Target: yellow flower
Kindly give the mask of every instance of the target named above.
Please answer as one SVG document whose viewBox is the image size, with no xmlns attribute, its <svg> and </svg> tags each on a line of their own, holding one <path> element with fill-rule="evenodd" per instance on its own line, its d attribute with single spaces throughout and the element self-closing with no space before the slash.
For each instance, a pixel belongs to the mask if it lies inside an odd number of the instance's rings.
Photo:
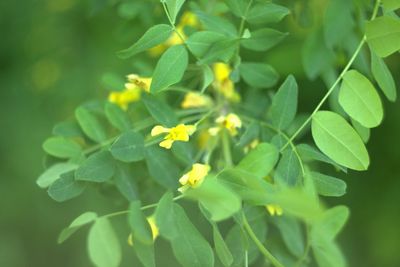
<svg viewBox="0 0 400 267">
<path fill-rule="evenodd" d="M 199 21 L 197 17 L 194 13 L 189 11 L 185 11 L 182 16 L 180 20 L 179 26 L 189 26 L 194 28 L 198 28 L 200 25 Z"/>
<path fill-rule="evenodd" d="M 184 99 L 181 104 L 181 107 L 184 109 L 196 108 L 209 106 L 211 104 L 211 100 L 208 96 L 195 92 L 189 92 L 185 95 Z"/>
<path fill-rule="evenodd" d="M 183 192 L 189 188 L 194 188 L 200 186 L 204 179 L 207 175 L 210 170 L 210 166 L 209 165 L 196 163 L 192 165 L 192 169 L 187 173 L 182 176 L 179 180 L 180 184 L 182 185 L 178 190 L 178 191 Z"/>
<path fill-rule="evenodd" d="M 128 88 L 129 87 L 135 86 L 149 93 L 152 80 L 152 78 L 149 78 L 141 77 L 136 74 L 131 74 L 127 76 L 129 83 L 128 83 L 124 85 Z"/>
<path fill-rule="evenodd" d="M 164 139 L 159 145 L 167 149 L 170 149 L 175 141 L 179 141 L 188 142 L 189 140 L 189 136 L 193 134 L 196 130 L 196 126 L 192 125 L 188 125 L 180 124 L 175 127 L 171 128 L 166 128 L 160 125 L 155 126 L 152 130 L 151 132 L 151 136 L 156 136 L 164 133 L 168 134 L 164 137 Z"/>
<path fill-rule="evenodd" d="M 135 74 L 131 74 L 127 76 L 128 83 L 125 83 L 125 86 L 124 90 L 111 92 L 108 97 L 109 102 L 113 103 L 119 106 L 124 110 L 127 110 L 130 103 L 140 100 L 141 90 L 147 91 L 147 93 L 150 89 L 151 82 L 152 78 L 144 78 L 139 76 Z"/>
<path fill-rule="evenodd" d="M 227 64 L 223 63 L 216 63 L 213 65 L 213 69 L 215 80 L 213 84 L 216 89 L 227 99 L 233 102 L 239 102 L 240 100 L 240 96 L 235 90 L 233 81 L 230 79 L 230 75 L 232 71 L 231 67 Z"/>
<path fill-rule="evenodd" d="M 127 88 L 122 91 L 118 92 L 111 92 L 108 97 L 109 102 L 116 104 L 124 110 L 127 110 L 130 103 L 138 101 L 140 99 L 140 95 L 141 93 L 139 88 Z"/>
<path fill-rule="evenodd" d="M 159 230 L 155 222 L 155 220 L 154 216 L 151 216 L 146 218 L 151 230 L 153 242 L 159 235 Z M 127 241 L 130 246 L 133 246 L 133 238 L 132 234 L 130 234 Z"/>
<path fill-rule="evenodd" d="M 266 205 L 266 208 L 268 212 L 269 212 L 271 216 L 276 216 L 274 215 L 281 216 L 283 214 L 283 210 L 282 209 L 279 205 L 275 204 L 270 204 Z"/>
<path fill-rule="evenodd" d="M 219 125 L 218 127 L 214 127 L 209 129 L 209 133 L 214 136 L 217 135 L 222 128 L 226 128 L 232 136 L 233 136 L 237 135 L 238 131 L 236 131 L 242 127 L 242 122 L 239 117 L 235 114 L 231 113 L 226 116 L 221 116 L 216 119 L 216 123 L 220 124 Z"/>
</svg>

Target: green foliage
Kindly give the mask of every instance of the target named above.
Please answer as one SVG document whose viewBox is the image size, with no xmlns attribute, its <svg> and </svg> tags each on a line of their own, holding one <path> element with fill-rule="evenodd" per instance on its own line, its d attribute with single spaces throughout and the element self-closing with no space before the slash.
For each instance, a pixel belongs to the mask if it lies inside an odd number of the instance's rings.
<svg viewBox="0 0 400 267">
<path fill-rule="evenodd" d="M 140 75 L 128 75 L 126 83 L 118 75 L 107 73 L 101 78 L 103 86 L 112 91 L 107 101 L 94 101 L 78 107 L 75 112 L 75 120 L 58 124 L 53 131 L 54 136 L 44 141 L 43 148 L 48 155 L 47 168 L 36 182 L 41 188 L 48 188 L 49 196 L 59 202 L 77 197 L 88 187 L 105 195 L 112 205 L 126 205 L 130 209 L 99 216 L 92 212 L 85 212 L 60 233 L 59 242 L 63 242 L 84 225 L 92 224 L 88 236 L 88 251 L 92 263 L 99 267 L 118 267 L 122 260 L 122 248 L 109 220 L 116 216 L 127 216 L 126 229 L 117 232 L 127 234 L 139 262 L 145 267 L 155 267 L 161 245 L 155 245 L 159 237 L 171 246 L 175 264 L 191 267 L 234 266 L 258 266 L 265 261 L 274 267 L 291 266 L 341 267 L 347 265 L 336 238 L 349 216 L 349 210 L 343 206 L 328 208 L 321 197 L 342 197 L 347 191 L 346 183 L 324 168 L 318 168 L 321 162 L 345 173 L 349 170 L 367 170 L 370 162 L 366 146 L 372 129 L 383 121 L 383 104 L 372 82 L 368 79 L 371 75 L 390 101 L 396 101 L 396 88 L 392 74 L 382 58 L 399 51 L 398 21 L 393 12 L 378 16 L 381 7 L 378 0 L 366 27 L 364 36 L 358 35 L 363 25 L 355 20 L 355 14 L 363 19 L 369 11 L 365 6 L 342 0 L 329 2 L 317 26 L 300 32 L 297 20 L 307 20 L 307 14 L 299 13 L 302 4 L 285 6 L 266 1 L 227 0 L 212 4 L 204 1 L 162 0 L 157 10 L 165 13 L 165 17 L 148 20 L 148 24 L 169 20 L 170 25 L 161 24 L 151 27 L 130 47 L 118 53 L 121 58 L 135 57 L 128 64 Z M 285 37 L 295 31 L 296 39 L 304 37 L 301 53 L 292 61 L 301 60 L 305 76 L 319 85 L 319 77 L 330 87 L 313 107 L 299 107 L 307 112 L 298 114 L 299 93 L 309 85 L 299 73 L 291 74 L 290 62 L 277 62 L 273 55 L 287 44 Z M 119 10 L 126 16 L 143 5 L 142 11 L 155 3 L 137 3 L 129 8 L 126 2 Z M 398 8 L 397 1 L 383 1 L 384 12 Z M 371 47 L 370 65 L 365 54 L 364 43 Z M 330 106 L 324 111 L 320 110 L 328 99 Z M 290 14 L 288 26 L 281 21 Z M 151 77 L 142 78 L 141 73 L 152 73 Z M 310 123 L 312 140 L 308 131 Z"/>
</svg>

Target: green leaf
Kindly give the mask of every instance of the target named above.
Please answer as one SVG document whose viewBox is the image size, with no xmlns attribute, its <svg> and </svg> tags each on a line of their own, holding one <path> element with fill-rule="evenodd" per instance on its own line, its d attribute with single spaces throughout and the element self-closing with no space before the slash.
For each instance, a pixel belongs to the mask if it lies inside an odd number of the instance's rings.
<svg viewBox="0 0 400 267">
<path fill-rule="evenodd" d="M 249 23 L 253 24 L 276 23 L 280 21 L 291 12 L 286 7 L 270 3 L 263 3 L 261 4 L 257 4 L 253 6 L 250 10 L 246 19 Z"/>
<path fill-rule="evenodd" d="M 101 79 L 101 83 L 103 87 L 107 90 L 112 91 L 122 91 L 125 87 L 125 81 L 121 76 L 114 73 L 106 73 L 102 75 Z"/>
<path fill-rule="evenodd" d="M 141 98 L 146 108 L 150 114 L 156 121 L 164 126 L 168 127 L 172 127 L 177 125 L 178 121 L 178 119 L 171 107 L 166 103 L 160 99 L 153 95 L 149 94 L 143 94 Z"/>
<path fill-rule="evenodd" d="M 286 246 L 293 255 L 297 257 L 301 257 L 303 255 L 305 247 L 304 237 L 302 231 L 299 221 L 292 217 L 288 216 L 278 216 L 271 221 L 276 225 L 279 230 L 284 242 Z"/>
<path fill-rule="evenodd" d="M 232 265 L 233 261 L 233 257 L 219 230 L 217 224 L 213 224 L 213 237 L 215 249 L 218 256 L 222 264 L 227 267 Z"/>
<path fill-rule="evenodd" d="M 54 127 L 52 131 L 53 134 L 57 136 L 60 136 L 68 138 L 71 137 L 83 137 L 83 133 L 80 128 L 78 124 L 74 121 L 62 121 L 64 122 L 57 123 Z"/>
<path fill-rule="evenodd" d="M 310 172 L 309 174 L 311 177 L 315 185 L 317 191 L 319 195 L 325 196 L 338 197 L 342 196 L 346 193 L 346 189 L 347 187 L 346 183 L 342 180 L 329 176 L 316 172 Z"/>
<path fill-rule="evenodd" d="M 225 0 L 224 2 L 226 3 L 232 13 L 236 16 L 240 18 L 242 18 L 245 14 L 246 6 L 247 8 L 247 3 L 243 0 Z"/>
<path fill-rule="evenodd" d="M 154 146 L 146 148 L 145 158 L 150 175 L 156 182 L 165 187 L 169 189 L 176 189 L 178 185 L 178 180 L 181 173 L 179 168 L 169 153 L 165 149 Z"/>
<path fill-rule="evenodd" d="M 154 243 L 148 244 L 146 244 L 137 239 L 136 239 L 134 235 L 132 238 L 133 242 L 134 245 L 133 245 L 136 255 L 142 264 L 146 267 L 154 267 L 156 266 L 155 262 Z"/>
<path fill-rule="evenodd" d="M 117 168 L 115 170 L 114 178 L 114 182 L 116 186 L 122 195 L 130 202 L 134 201 L 139 199 L 138 184 L 137 186 L 136 180 L 133 173 L 130 172 L 128 166 L 126 165 L 121 164 L 117 164 Z"/>
<path fill-rule="evenodd" d="M 296 147 L 297 149 L 303 162 L 307 162 L 315 160 L 318 161 L 330 164 L 337 168 L 338 169 L 344 172 L 348 172 L 346 168 L 338 164 L 334 161 L 322 153 L 316 148 L 307 144 L 300 144 Z"/>
<path fill-rule="evenodd" d="M 177 83 L 181 80 L 186 69 L 188 64 L 188 53 L 186 49 L 183 45 L 176 45 L 171 47 L 163 54 L 158 62 L 154 71 L 151 85 L 150 90 L 152 93 L 156 93 L 166 89 L 170 86 Z"/>
<path fill-rule="evenodd" d="M 326 46 L 325 42 L 322 42 L 323 38 L 322 30 L 309 34 L 304 43 L 302 50 L 302 63 L 306 74 L 309 79 L 313 80 L 330 68 L 335 60 L 335 56 L 331 49 Z"/>
<path fill-rule="evenodd" d="M 96 267 L 118 267 L 120 264 L 122 256 L 121 253 L 121 248 L 115 233 L 108 219 L 104 218 L 98 218 L 91 228 L 89 232 L 88 239 L 88 248 L 89 256 L 91 260 Z"/>
<path fill-rule="evenodd" d="M 369 165 L 369 155 L 361 139 L 355 131 L 344 118 L 337 114 L 329 111 L 319 111 L 313 116 L 312 123 L 312 135 L 318 148 L 325 154 L 340 165 L 356 170 L 366 170 Z"/>
<path fill-rule="evenodd" d="M 367 41 L 370 46 L 378 56 L 383 57 L 389 56 L 399 50 L 400 50 L 400 21 L 395 18 L 387 16 L 382 16 L 366 23 L 366 33 Z"/>
<path fill-rule="evenodd" d="M 243 147 L 249 144 L 254 140 L 258 138 L 260 131 L 260 126 L 258 122 L 254 121 L 247 126 L 245 131 L 241 136 L 238 143 L 236 145 L 239 147 Z"/>
<path fill-rule="evenodd" d="M 161 0 L 161 1 L 166 3 L 168 11 L 169 14 L 173 24 L 175 24 L 176 18 L 185 1 L 186 0 Z"/>
<path fill-rule="evenodd" d="M 73 234 L 82 227 L 90 223 L 91 223 L 97 219 L 97 214 L 93 212 L 85 212 L 72 221 L 72 222 L 67 228 L 63 229 L 58 238 L 57 242 L 60 244 L 64 242 L 66 240 Z"/>
<path fill-rule="evenodd" d="M 271 107 L 269 111 L 269 115 L 271 119 L 274 126 L 281 130 L 284 130 L 288 128 L 295 118 L 297 110 L 298 94 L 298 87 L 295 78 L 291 75 L 289 75 L 284 82 L 280 87 L 276 93 L 273 98 Z"/>
<path fill-rule="evenodd" d="M 317 239 L 313 240 L 312 246 L 315 259 L 318 264 L 318 266 L 325 267 L 343 267 L 347 266 L 343 255 L 338 245 L 334 242 L 325 240 L 320 238 L 321 239 Z"/>
<path fill-rule="evenodd" d="M 124 133 L 119 137 L 116 140 L 111 146 L 110 151 L 113 157 L 118 160 L 125 162 L 132 162 L 139 161 L 144 159 L 144 138 L 141 134 L 131 130 Z"/>
<path fill-rule="evenodd" d="M 400 1 L 398 0 L 382 0 L 383 4 L 385 8 L 385 10 L 392 11 L 400 8 Z"/>
<path fill-rule="evenodd" d="M 211 84 L 214 80 L 214 74 L 211 68 L 207 65 L 201 65 L 201 67 L 203 75 L 203 80 L 202 85 L 200 89 L 203 94 L 205 91 Z"/>
<path fill-rule="evenodd" d="M 251 37 L 247 39 L 242 39 L 240 42 L 242 46 L 250 50 L 257 51 L 266 51 L 273 47 L 282 41 L 288 34 L 272 29 L 268 28 L 264 28 L 251 32 Z"/>
<path fill-rule="evenodd" d="M 224 34 L 225 36 L 236 37 L 237 35 L 237 31 L 235 26 L 229 21 L 221 17 L 217 16 L 210 15 L 206 13 L 197 10 L 195 13 L 203 25 L 206 30 L 211 31 L 212 31 Z"/>
<path fill-rule="evenodd" d="M 240 74 L 246 83 L 255 88 L 267 88 L 271 87 L 275 85 L 279 77 L 278 73 L 270 65 L 261 63 L 242 63 L 239 67 Z"/>
<path fill-rule="evenodd" d="M 237 168 L 247 172 L 251 173 L 255 176 L 262 179 L 268 175 L 277 163 L 279 157 L 279 153 L 275 146 L 268 143 L 260 143 L 243 158 L 238 165 Z"/>
<path fill-rule="evenodd" d="M 100 143 L 106 140 L 107 136 L 105 130 L 96 116 L 93 114 L 87 109 L 83 107 L 78 107 L 80 108 L 76 109 L 75 114 L 77 120 L 84 133 L 91 139 L 96 142 Z"/>
<path fill-rule="evenodd" d="M 350 35 L 354 27 L 354 23 L 352 14 L 353 8 L 353 2 L 346 0 L 337 0 L 333 1 L 330 1 L 327 8 L 325 12 L 324 19 L 323 27 L 324 33 L 324 39 L 328 47 L 331 48 L 336 46 L 340 44 L 349 33 Z"/>
<path fill-rule="evenodd" d="M 347 114 L 364 126 L 368 128 L 372 128 L 378 126 L 381 122 L 383 118 L 383 107 L 379 96 L 373 85 L 371 83 L 367 78 L 355 70 L 351 70 L 345 73 L 339 94 L 339 102 Z"/>
<path fill-rule="evenodd" d="M 237 45 L 239 41 L 238 39 L 228 38 L 224 38 L 226 39 L 213 43 L 212 45 L 199 62 L 199 64 L 209 64 L 214 62 L 221 61 L 227 63 L 229 62 L 234 55 L 235 50 L 236 52 Z"/>
<path fill-rule="evenodd" d="M 43 145 L 43 149 L 50 155 L 60 158 L 74 158 L 80 155 L 82 152 L 80 145 L 71 140 L 67 139 L 63 137 L 51 137 L 45 141 Z"/>
<path fill-rule="evenodd" d="M 128 220 L 132 231 L 132 235 L 136 239 L 145 244 L 149 244 L 153 243 L 153 240 L 151 231 L 150 226 L 147 221 L 141 209 L 141 205 L 140 201 L 135 201 L 130 204 Z"/>
<path fill-rule="evenodd" d="M 223 34 L 217 32 L 211 31 L 200 31 L 192 34 L 186 41 L 186 43 L 189 49 L 196 57 L 201 58 L 203 57 L 210 48 L 211 46 L 217 42 L 225 40 L 226 36 Z"/>
<path fill-rule="evenodd" d="M 206 240 L 191 222 L 187 216 L 183 208 L 176 204 L 173 204 L 173 210 L 171 211 L 174 215 L 174 220 L 176 229 L 180 234 L 170 241 L 172 246 L 173 251 L 176 258 L 181 265 L 185 267 L 214 267 L 214 256 L 212 248 Z"/>
<path fill-rule="evenodd" d="M 76 169 L 78 165 L 73 163 L 67 162 L 63 163 L 57 163 L 53 165 L 40 175 L 36 182 L 38 186 L 42 188 L 46 188 L 52 184 L 55 181 L 60 178 L 61 175 Z"/>
<path fill-rule="evenodd" d="M 344 226 L 350 214 L 349 209 L 345 206 L 337 206 L 325 211 L 320 218 L 317 219 L 313 224 L 312 231 L 311 233 L 312 237 L 320 236 L 328 240 L 333 240 L 341 230 Z"/>
<path fill-rule="evenodd" d="M 384 61 L 384 60 L 379 57 L 371 50 L 371 68 L 373 76 L 376 81 L 388 99 L 393 102 L 397 100 L 397 94 L 395 82 L 391 73 L 389 69 L 386 65 Z"/>
<path fill-rule="evenodd" d="M 130 129 L 132 125 L 129 118 L 128 114 L 125 112 L 118 106 L 112 103 L 107 102 L 105 105 L 105 113 L 107 118 L 112 125 L 116 128 L 121 131 L 126 131 Z"/>
<path fill-rule="evenodd" d="M 211 215 L 211 219 L 214 221 L 220 221 L 226 219 L 230 217 L 238 211 L 241 207 L 241 201 L 239 197 L 234 193 L 226 186 L 213 177 L 207 176 L 201 186 L 191 189 L 189 189 L 184 193 L 185 197 L 197 200 Z"/>
<path fill-rule="evenodd" d="M 101 151 L 92 155 L 83 162 L 80 167 L 76 170 L 75 175 L 75 179 L 79 181 L 84 181 L 97 182 L 99 183 L 107 181 L 113 177 L 115 170 L 115 163 L 109 151 Z"/>
<path fill-rule="evenodd" d="M 161 25 L 156 25 L 147 30 L 141 38 L 134 44 L 130 47 L 124 50 L 118 52 L 118 57 L 125 59 L 130 57 L 136 54 L 156 46 L 166 41 L 170 36 L 173 30 L 171 26 L 164 24 L 159 24 Z"/>
<path fill-rule="evenodd" d="M 365 127 L 358 122 L 353 119 L 351 119 L 351 124 L 352 122 L 353 127 L 357 132 L 361 138 L 364 143 L 367 143 L 369 140 L 370 136 L 370 132 L 371 132 L 370 128 Z"/>
<path fill-rule="evenodd" d="M 84 189 L 86 188 L 86 184 L 78 181 L 75 181 L 74 176 L 74 172 L 72 171 L 67 173 L 62 174 L 58 180 L 57 180 L 49 187 L 48 192 L 49 196 L 53 199 L 58 202 L 62 202 L 76 197 L 83 193 Z"/>
<path fill-rule="evenodd" d="M 277 183 L 282 185 L 289 186 L 295 186 L 301 183 L 301 167 L 300 162 L 297 156 L 291 148 L 290 148 L 283 151 L 282 156 L 277 166 L 275 173 L 275 179 Z"/>
<path fill-rule="evenodd" d="M 171 192 L 166 192 L 163 196 L 158 203 L 155 213 L 155 219 L 161 235 L 167 239 L 171 240 L 175 238 L 181 234 L 176 227 L 175 222 L 174 213 L 172 212 L 174 203 L 173 200 L 173 196 Z"/>
</svg>

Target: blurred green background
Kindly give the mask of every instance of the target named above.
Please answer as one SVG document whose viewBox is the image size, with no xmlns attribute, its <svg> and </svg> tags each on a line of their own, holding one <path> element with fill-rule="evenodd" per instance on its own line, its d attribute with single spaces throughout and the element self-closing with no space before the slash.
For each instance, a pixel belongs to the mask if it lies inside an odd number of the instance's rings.
<svg viewBox="0 0 400 267">
<path fill-rule="evenodd" d="M 85 100 L 106 95 L 99 82 L 102 74 L 111 70 L 122 75 L 133 72 L 131 62 L 119 60 L 114 53 L 131 43 L 142 32 L 151 25 L 157 16 L 147 16 L 151 12 L 155 14 L 162 12 L 149 2 L 147 13 L 135 7 L 135 0 L 124 2 L 130 8 L 119 9 L 115 1 L 99 0 L 86 1 L 76 0 L 23 0 L 19 1 L 0 1 L 0 23 L 1 27 L 0 56 L 0 160 L 0 267 L 41 267 L 45 266 L 70 267 L 90 266 L 85 245 L 85 233 L 80 233 L 61 246 L 56 244 L 56 238 L 60 230 L 83 211 L 92 210 L 102 212 L 115 209 L 113 204 L 95 194 L 83 197 L 61 204 L 54 202 L 34 182 L 43 169 L 41 144 L 50 134 L 54 124 L 73 115 L 74 108 Z M 400 267 L 400 206 L 400 147 L 398 139 L 400 135 L 400 102 L 390 103 L 385 101 L 386 118 L 380 128 L 374 129 L 368 146 L 372 163 L 369 171 L 361 173 L 350 172 L 344 179 L 348 184 L 348 194 L 343 198 L 328 201 L 333 204 L 347 204 L 352 212 L 351 219 L 341 236 L 340 241 L 351 266 L 376 267 Z M 320 79 L 312 83 L 306 82 L 300 62 L 300 42 L 295 38 L 287 40 L 283 46 L 276 48 L 276 68 L 284 72 L 288 65 L 300 81 L 308 86 L 301 86 L 301 106 L 305 110 L 314 105 L 325 89 Z M 400 58 L 398 53 L 387 60 L 396 79 L 397 86 L 400 86 Z"/>
</svg>

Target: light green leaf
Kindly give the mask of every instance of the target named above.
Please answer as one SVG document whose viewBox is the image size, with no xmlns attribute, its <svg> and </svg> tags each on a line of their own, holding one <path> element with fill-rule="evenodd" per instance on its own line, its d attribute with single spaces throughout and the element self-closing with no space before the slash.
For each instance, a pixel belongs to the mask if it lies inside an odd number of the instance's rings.
<svg viewBox="0 0 400 267">
<path fill-rule="evenodd" d="M 270 3 L 261 3 L 253 6 L 250 10 L 246 19 L 249 23 L 254 24 L 272 23 L 276 23 L 280 21 L 291 12 L 286 7 Z"/>
<path fill-rule="evenodd" d="M 91 260 L 96 267 L 118 267 L 120 264 L 122 256 L 121 253 L 121 248 L 115 233 L 109 221 L 105 218 L 100 218 L 94 223 L 89 232 L 88 239 L 88 248 L 89 256 Z"/>
<path fill-rule="evenodd" d="M 53 199 L 58 202 L 62 202 L 76 197 L 83 193 L 84 189 L 86 188 L 86 184 L 75 180 L 73 171 L 70 172 L 62 174 L 58 180 L 57 180 L 49 187 L 48 192 L 49 196 Z"/>
<path fill-rule="evenodd" d="M 128 220 L 132 231 L 132 235 L 136 239 L 145 244 L 152 244 L 153 240 L 151 231 L 150 226 L 147 221 L 141 209 L 141 205 L 140 201 L 135 201 L 130 204 Z"/>
<path fill-rule="evenodd" d="M 203 80 L 202 85 L 200 89 L 203 94 L 205 91 L 211 84 L 214 80 L 214 75 L 212 69 L 207 65 L 201 65 L 201 67 L 203 75 Z"/>
<path fill-rule="evenodd" d="M 356 170 L 366 170 L 369 165 L 369 155 L 361 139 L 355 131 L 344 118 L 337 114 L 329 111 L 319 111 L 313 116 L 312 123 L 312 135 L 316 144 L 319 149 L 337 163 L 349 168 Z"/>
<path fill-rule="evenodd" d="M 186 41 L 186 43 L 189 49 L 196 57 L 201 58 L 202 58 L 214 43 L 221 41 L 223 41 L 226 37 L 224 34 L 212 31 L 200 31 L 192 34 Z"/>
<path fill-rule="evenodd" d="M 130 129 L 132 125 L 129 118 L 128 114 L 125 112 L 118 106 L 112 103 L 107 102 L 105 105 L 105 114 L 110 123 L 116 128 L 121 131 L 126 131 Z"/>
<path fill-rule="evenodd" d="M 266 51 L 273 47 L 279 43 L 288 35 L 287 33 L 283 33 L 273 29 L 268 28 L 264 28 L 251 32 L 251 36 L 250 38 L 241 40 L 240 42 L 242 46 L 250 50 L 257 51 Z"/>
<path fill-rule="evenodd" d="M 286 186 L 295 186 L 301 184 L 301 167 L 300 162 L 297 156 L 291 148 L 289 148 L 283 151 L 282 156 L 277 166 L 275 173 L 275 179 L 278 184 Z"/>
<path fill-rule="evenodd" d="M 76 121 L 64 121 L 56 124 L 52 130 L 52 133 L 57 136 L 60 136 L 68 138 L 73 137 L 83 137 L 83 133 Z"/>
<path fill-rule="evenodd" d="M 161 0 L 161 1 L 166 3 L 168 11 L 169 14 L 173 24 L 175 24 L 176 18 L 185 1 L 186 0 Z"/>
<path fill-rule="evenodd" d="M 389 56 L 399 50 L 400 50 L 400 20 L 387 16 L 382 16 L 366 23 L 366 33 L 367 41 L 370 46 L 378 56 L 383 57 Z"/>
<path fill-rule="evenodd" d="M 364 126 L 368 128 L 372 128 L 378 126 L 381 122 L 383 118 L 383 107 L 379 96 L 373 85 L 371 83 L 367 78 L 355 70 L 351 70 L 345 73 L 339 94 L 339 103 L 346 112 L 350 116 Z"/>
<path fill-rule="evenodd" d="M 212 44 L 208 51 L 207 51 L 199 62 L 199 64 L 209 64 L 214 62 L 221 61 L 227 63 L 232 58 L 237 47 L 237 45 L 239 41 L 238 39 L 230 38 L 226 38 L 225 36 L 225 40 L 218 41 Z"/>
<path fill-rule="evenodd" d="M 400 0 L 382 0 L 385 10 L 392 11 L 400 8 Z"/>
<path fill-rule="evenodd" d="M 51 137 L 45 141 L 43 145 L 43 149 L 50 155 L 60 158 L 74 158 L 78 156 L 82 153 L 82 150 L 79 144 L 78 144 L 73 141 L 63 137 Z"/>
<path fill-rule="evenodd" d="M 153 77 L 150 89 L 151 93 L 156 93 L 166 89 L 170 86 L 177 83 L 181 80 L 186 69 L 188 64 L 188 53 L 186 49 L 183 45 L 176 45 L 169 48 L 161 57 L 157 64 L 152 77 Z"/>
<path fill-rule="evenodd" d="M 165 187 L 169 189 L 176 189 L 178 185 L 178 180 L 181 173 L 179 168 L 171 156 L 169 152 L 165 151 L 165 149 L 155 146 L 147 147 L 145 155 L 147 165 L 150 175 L 156 182 Z"/>
<path fill-rule="evenodd" d="M 260 143 L 243 158 L 238 165 L 237 168 L 248 172 L 261 179 L 265 177 L 269 174 L 276 164 L 279 157 L 279 153 L 275 146 L 268 143 Z"/>
<path fill-rule="evenodd" d="M 79 216 L 74 220 L 72 222 L 67 228 L 63 229 L 59 236 L 57 241 L 59 244 L 62 243 L 78 230 L 85 225 L 91 223 L 97 219 L 97 214 L 93 212 L 85 212 Z"/>
<path fill-rule="evenodd" d="M 233 261 L 233 257 L 219 230 L 217 224 L 213 224 L 213 238 L 216 252 L 222 264 L 227 267 L 232 265 Z"/>
<path fill-rule="evenodd" d="M 170 36 L 173 30 L 171 26 L 164 24 L 159 24 L 161 25 L 156 25 L 147 30 L 141 38 L 134 44 L 130 47 L 122 51 L 118 52 L 118 56 L 124 59 L 128 58 L 136 54 L 156 46 L 166 41 Z"/>
<path fill-rule="evenodd" d="M 376 81 L 388 99 L 393 102 L 397 100 L 397 94 L 395 82 L 391 73 L 389 69 L 386 65 L 384 61 L 384 60 L 379 57 L 371 50 L 371 68 L 373 76 Z"/>
<path fill-rule="evenodd" d="M 298 87 L 295 78 L 291 75 L 289 75 L 284 82 L 280 87 L 277 92 L 273 98 L 271 107 L 269 111 L 269 115 L 272 121 L 272 124 L 281 130 L 285 130 L 293 121 L 296 115 L 297 110 L 298 94 Z"/>
<path fill-rule="evenodd" d="M 77 120 L 84 133 L 91 139 L 96 142 L 100 143 L 106 140 L 107 136 L 105 130 L 96 116 L 93 114 L 87 109 L 83 107 L 78 107 L 80 108 L 76 109 L 75 114 Z"/>
<path fill-rule="evenodd" d="M 38 186 L 42 188 L 46 188 L 52 184 L 55 181 L 60 178 L 61 175 L 76 169 L 78 165 L 73 163 L 67 162 L 63 163 L 57 163 L 48 168 L 47 170 L 40 175 L 36 182 Z"/>
<path fill-rule="evenodd" d="M 111 145 L 110 151 L 113 157 L 118 160 L 125 162 L 132 162 L 139 161 L 144 159 L 144 138 L 141 134 L 132 130 L 122 134 L 121 136 L 117 138 L 115 142 Z"/>
<path fill-rule="evenodd" d="M 273 67 L 267 64 L 259 63 L 242 63 L 239 67 L 240 74 L 246 83 L 255 88 L 267 88 L 271 87 L 275 85 L 279 77 L 278 73 L 277 73 Z"/>
<path fill-rule="evenodd" d="M 132 239 L 133 241 L 133 245 L 136 255 L 142 264 L 146 267 L 156 267 L 155 260 L 154 243 L 148 244 L 144 243 L 137 239 L 133 235 Z"/>
<path fill-rule="evenodd" d="M 225 0 L 224 2 L 226 3 L 232 13 L 236 16 L 240 18 L 245 15 L 245 12 L 247 5 L 246 1 L 242 0 Z"/>
<path fill-rule="evenodd" d="M 346 187 L 347 187 L 346 183 L 342 180 L 326 175 L 316 172 L 310 172 L 309 174 L 311 177 L 315 185 L 317 191 L 319 195 L 325 196 L 338 197 L 343 196 L 346 192 Z"/>
<path fill-rule="evenodd" d="M 227 187 L 223 184 L 213 177 L 207 176 L 201 186 L 196 188 L 190 189 L 184 192 L 185 197 L 187 197 L 199 201 L 204 208 L 209 212 L 213 221 L 220 221 L 226 219 L 230 217 L 238 211 L 241 207 L 241 201 L 239 197 Z"/>
<path fill-rule="evenodd" d="M 177 117 L 171 107 L 163 101 L 155 96 L 150 94 L 143 94 L 141 98 L 146 108 L 150 114 L 156 121 L 164 126 L 168 127 L 172 127 L 177 125 L 178 121 Z"/>
<path fill-rule="evenodd" d="M 321 217 L 316 220 L 313 224 L 311 233 L 312 237 L 320 236 L 328 240 L 333 240 L 341 230 L 344 226 L 348 219 L 350 214 L 349 209 L 345 206 L 336 206 L 331 208 L 323 213 Z"/>
<path fill-rule="evenodd" d="M 97 182 L 99 183 L 107 181 L 114 175 L 115 167 L 115 163 L 109 151 L 101 151 L 92 155 L 83 162 L 80 167 L 76 170 L 75 175 L 75 179 L 79 181 L 84 181 Z"/>
<path fill-rule="evenodd" d="M 318 264 L 318 266 L 325 267 L 343 267 L 347 266 L 346 263 L 344 256 L 339 247 L 336 243 L 332 241 L 328 241 L 321 238 L 313 240 L 312 246 L 315 259 Z"/>
<path fill-rule="evenodd" d="M 175 256 L 180 264 L 185 267 L 214 267 L 214 256 L 212 248 L 206 240 L 191 222 L 187 216 L 183 208 L 176 204 L 173 204 L 173 210 L 171 211 L 174 215 L 174 220 L 176 229 L 180 234 L 171 240 L 172 249 Z"/>
</svg>

